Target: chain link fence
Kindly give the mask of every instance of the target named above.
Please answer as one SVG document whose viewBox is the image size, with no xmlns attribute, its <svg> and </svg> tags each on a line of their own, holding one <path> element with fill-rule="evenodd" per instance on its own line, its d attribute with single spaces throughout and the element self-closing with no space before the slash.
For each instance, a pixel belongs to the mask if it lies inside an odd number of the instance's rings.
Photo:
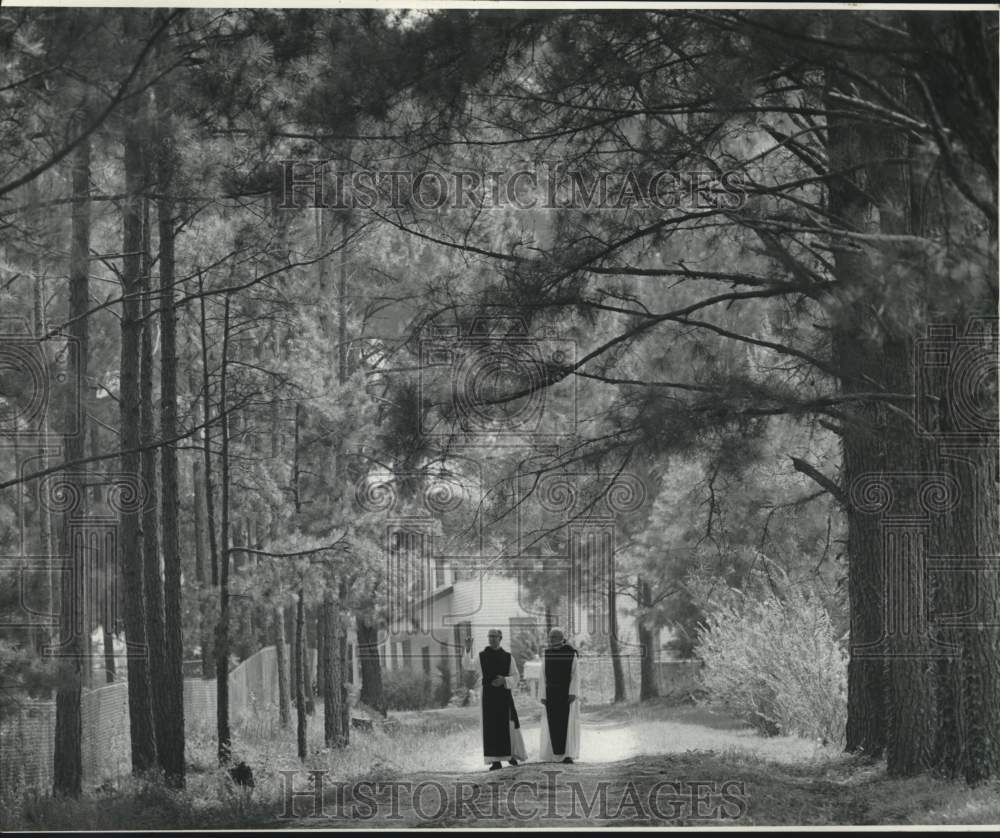
<svg viewBox="0 0 1000 838">
<path fill-rule="evenodd" d="M 85 689 L 81 695 L 83 780 L 85 787 L 93 787 L 129 774 L 131 770 L 131 750 L 127 682 L 121 681 L 94 689 Z M 15 712 L 0 721 L 0 788 L 48 790 L 52 788 L 56 713 L 54 700 L 25 700 Z M 278 701 L 277 657 L 274 647 L 266 647 L 236 666 L 229 674 L 230 714 L 234 727 L 253 723 L 260 715 L 257 711 Z M 216 684 L 214 680 L 186 678 L 184 684 L 184 711 L 185 727 L 188 732 L 216 725 Z"/>
</svg>

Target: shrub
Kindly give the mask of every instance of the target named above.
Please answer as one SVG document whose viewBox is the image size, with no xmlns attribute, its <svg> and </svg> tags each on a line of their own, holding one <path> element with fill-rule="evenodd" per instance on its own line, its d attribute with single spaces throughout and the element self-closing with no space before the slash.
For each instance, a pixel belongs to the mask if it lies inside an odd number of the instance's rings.
<svg viewBox="0 0 1000 838">
<path fill-rule="evenodd" d="M 480 676 L 479 672 L 472 670 L 462 670 L 462 686 L 468 691 L 476 688 Z"/>
<path fill-rule="evenodd" d="M 390 671 L 383 674 L 383 686 L 386 704 L 389 710 L 416 710 L 427 709 L 433 705 L 433 685 L 430 677 L 424 673 L 406 668 Z"/>
<path fill-rule="evenodd" d="M 728 587 L 708 596 L 705 604 L 706 622 L 701 625 L 697 650 L 704 663 L 700 678 L 711 700 L 768 735 L 783 734 L 825 739 L 834 744 L 843 744 L 846 721 L 847 654 L 837 639 L 833 623 L 818 594 L 808 586 L 793 586 L 783 577 L 781 590 L 750 586 L 742 592 Z"/>
</svg>

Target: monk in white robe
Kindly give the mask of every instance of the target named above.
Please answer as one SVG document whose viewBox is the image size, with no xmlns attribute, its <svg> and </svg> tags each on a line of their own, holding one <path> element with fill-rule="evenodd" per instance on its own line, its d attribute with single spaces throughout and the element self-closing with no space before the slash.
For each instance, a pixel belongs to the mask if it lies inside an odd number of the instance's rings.
<svg viewBox="0 0 1000 838">
<path fill-rule="evenodd" d="M 481 728 L 485 763 L 490 765 L 490 770 L 501 769 L 501 761 L 507 761 L 513 766 L 518 765 L 518 760 L 526 760 L 527 755 L 513 698 L 513 692 L 519 681 L 517 666 L 511 654 L 501 648 L 502 632 L 493 628 L 488 634 L 489 646 L 473 657 L 471 637 L 466 642 L 466 650 L 462 660 L 462 668 L 467 671 L 480 671 L 482 678 L 481 703 Z"/>
<path fill-rule="evenodd" d="M 579 697 L 580 681 L 578 651 L 566 642 L 562 631 L 555 627 L 549 633 L 549 647 L 544 650 L 541 675 L 539 681 L 539 697 L 545 709 L 541 718 L 539 759 L 543 762 L 561 762 L 570 764 L 579 757 L 580 736 Z"/>
</svg>

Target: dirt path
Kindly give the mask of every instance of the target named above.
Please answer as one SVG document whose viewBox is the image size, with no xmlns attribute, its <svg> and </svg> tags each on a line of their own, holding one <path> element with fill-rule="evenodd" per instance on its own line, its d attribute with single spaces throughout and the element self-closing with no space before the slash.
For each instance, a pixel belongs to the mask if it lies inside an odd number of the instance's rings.
<svg viewBox="0 0 1000 838">
<path fill-rule="evenodd" d="M 634 726 L 620 721 L 602 720 L 584 720 L 581 726 L 581 738 L 582 746 L 581 763 L 603 763 L 616 762 L 641 753 L 641 731 Z M 540 728 L 538 724 L 524 724 L 521 729 L 528 754 L 527 765 L 538 761 Z M 456 761 L 455 772 L 470 772 L 481 771 L 486 767 L 481 754 L 475 753 L 460 754 Z"/>
<path fill-rule="evenodd" d="M 539 730 L 536 722 L 522 727 L 530 759 L 519 767 L 488 771 L 477 751 L 441 755 L 449 770 L 415 771 L 400 777 L 324 788 L 322 809 L 314 810 L 315 796 L 301 795 L 295 803 L 294 816 L 282 818 L 275 826 L 308 828 L 475 827 L 542 827 L 638 825 L 746 825 L 753 822 L 753 790 L 765 773 L 769 782 L 782 772 L 773 765 L 758 765 L 754 771 L 717 754 L 711 747 L 726 744 L 731 748 L 745 736 L 749 745 L 762 740 L 710 715 L 684 721 L 644 721 L 605 717 L 598 713 L 583 717 L 581 759 L 574 765 L 537 763 Z M 829 784 L 813 784 L 809 778 L 789 774 L 782 792 L 799 798 L 830 794 Z"/>
</svg>

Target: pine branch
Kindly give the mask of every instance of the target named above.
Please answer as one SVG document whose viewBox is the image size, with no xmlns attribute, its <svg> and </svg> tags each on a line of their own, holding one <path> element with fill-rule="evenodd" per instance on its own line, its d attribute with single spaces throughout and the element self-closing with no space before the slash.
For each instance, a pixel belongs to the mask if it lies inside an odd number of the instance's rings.
<svg viewBox="0 0 1000 838">
<path fill-rule="evenodd" d="M 845 510 L 849 509 L 850 503 L 847 495 L 836 482 L 825 475 L 816 468 L 804 460 L 794 457 L 789 457 L 795 470 L 808 476 L 825 490 L 830 493 Z"/>
</svg>

